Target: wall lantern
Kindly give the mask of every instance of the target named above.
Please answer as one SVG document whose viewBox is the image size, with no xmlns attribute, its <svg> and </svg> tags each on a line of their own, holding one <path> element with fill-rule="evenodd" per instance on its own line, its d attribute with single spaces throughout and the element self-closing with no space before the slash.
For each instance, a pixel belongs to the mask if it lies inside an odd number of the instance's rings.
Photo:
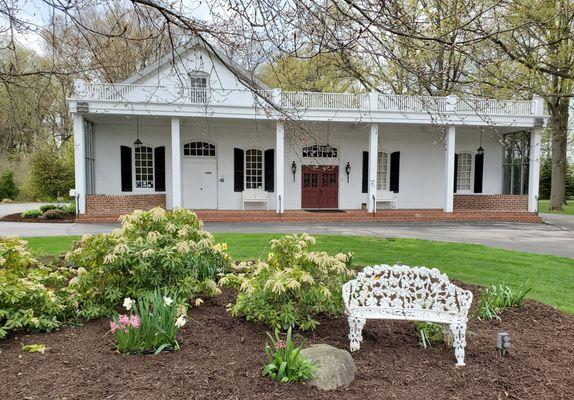
<svg viewBox="0 0 574 400">
<path fill-rule="evenodd" d="M 347 183 L 349 183 L 349 177 L 351 169 L 350 161 L 349 163 L 348 161 L 345 167 L 345 171 L 347 176 Z"/>
<path fill-rule="evenodd" d="M 295 183 L 296 176 L 297 166 L 294 160 L 291 165 L 291 171 L 293 175 L 293 180 Z"/>
</svg>

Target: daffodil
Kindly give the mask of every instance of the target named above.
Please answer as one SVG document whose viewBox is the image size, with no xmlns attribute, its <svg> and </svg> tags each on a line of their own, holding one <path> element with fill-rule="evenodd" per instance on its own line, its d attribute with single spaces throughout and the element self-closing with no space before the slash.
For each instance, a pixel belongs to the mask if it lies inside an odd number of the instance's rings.
<svg viewBox="0 0 574 400">
<path fill-rule="evenodd" d="M 169 307 L 170 306 L 173 304 L 173 299 L 169 297 L 165 296 L 163 297 L 164 303 L 165 305 Z"/>
<path fill-rule="evenodd" d="M 124 298 L 123 307 L 127 310 L 129 311 L 135 303 L 135 301 L 131 299 L 128 297 L 129 298 Z"/>
<path fill-rule="evenodd" d="M 175 323 L 175 326 L 178 328 L 182 328 L 186 323 L 187 322 L 185 317 L 186 316 L 182 315 L 178 317 Z"/>
</svg>

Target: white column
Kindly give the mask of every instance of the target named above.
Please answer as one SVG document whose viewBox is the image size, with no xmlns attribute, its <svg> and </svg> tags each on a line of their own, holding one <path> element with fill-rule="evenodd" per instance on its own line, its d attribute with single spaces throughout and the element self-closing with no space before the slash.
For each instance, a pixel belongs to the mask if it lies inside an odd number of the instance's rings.
<svg viewBox="0 0 574 400">
<path fill-rule="evenodd" d="M 454 126 L 448 126 L 447 130 L 446 141 L 445 164 L 445 172 L 444 211 L 447 212 L 453 212 L 454 194 L 454 174 L 455 164 L 454 166 L 455 158 L 455 133 L 456 131 Z"/>
<path fill-rule="evenodd" d="M 75 184 L 76 195 L 78 199 L 78 214 L 84 214 L 86 211 L 86 179 L 85 156 L 85 146 L 84 123 L 83 115 L 75 113 L 73 117 L 74 146 Z"/>
<path fill-rule="evenodd" d="M 182 191 L 181 168 L 181 149 L 180 126 L 180 119 L 176 117 L 171 117 L 171 139 L 172 161 L 172 207 L 173 209 L 182 207 Z"/>
<path fill-rule="evenodd" d="M 275 162 L 276 168 L 275 184 L 276 200 L 276 213 L 283 213 L 285 208 L 284 206 L 285 202 L 284 185 L 284 170 L 285 166 L 284 155 L 284 124 L 278 120 L 276 127 L 276 158 Z"/>
<path fill-rule="evenodd" d="M 532 129 L 531 134 L 530 152 L 529 171 L 528 201 L 528 212 L 538 212 L 538 206 L 539 184 L 540 163 L 541 141 L 542 128 L 538 127 Z"/>
<path fill-rule="evenodd" d="M 369 212 L 376 212 L 376 204 L 374 200 L 376 197 L 377 164 L 378 150 L 378 124 L 373 123 L 370 128 L 369 147 L 369 156 L 368 179 L 368 201 L 367 203 Z"/>
</svg>

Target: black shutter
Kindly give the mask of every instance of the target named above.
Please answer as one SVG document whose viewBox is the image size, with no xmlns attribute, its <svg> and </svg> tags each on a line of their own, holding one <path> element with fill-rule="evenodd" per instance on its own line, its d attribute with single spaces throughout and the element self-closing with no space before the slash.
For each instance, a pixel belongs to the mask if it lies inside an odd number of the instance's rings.
<svg viewBox="0 0 574 400">
<path fill-rule="evenodd" d="M 244 150 L 238 148 L 234 148 L 234 192 L 242 192 L 244 189 Z"/>
<path fill-rule="evenodd" d="M 165 191 L 165 146 L 161 146 L 154 149 L 154 164 L 155 186 L 155 191 Z"/>
<path fill-rule="evenodd" d="M 453 192 L 456 193 L 457 191 L 457 181 L 458 163 L 458 154 L 455 153 L 454 160 L 454 173 Z"/>
<path fill-rule="evenodd" d="M 483 189 L 483 178 L 484 158 L 484 154 L 476 154 L 475 156 L 474 187 L 474 193 L 482 193 Z"/>
<path fill-rule="evenodd" d="M 369 152 L 367 151 L 363 151 L 362 164 L 362 193 L 368 193 L 368 177 L 369 157 Z"/>
<path fill-rule="evenodd" d="M 400 152 L 397 151 L 390 154 L 390 191 L 395 193 L 399 193 L 399 188 L 400 166 Z"/>
<path fill-rule="evenodd" d="M 265 191 L 270 192 L 274 192 L 274 163 L 275 165 L 274 149 L 269 149 L 264 152 L 264 181 Z"/>
<path fill-rule="evenodd" d="M 124 192 L 132 192 L 132 149 L 127 146 L 121 146 L 121 158 L 120 156 L 121 164 L 121 190 Z"/>
</svg>

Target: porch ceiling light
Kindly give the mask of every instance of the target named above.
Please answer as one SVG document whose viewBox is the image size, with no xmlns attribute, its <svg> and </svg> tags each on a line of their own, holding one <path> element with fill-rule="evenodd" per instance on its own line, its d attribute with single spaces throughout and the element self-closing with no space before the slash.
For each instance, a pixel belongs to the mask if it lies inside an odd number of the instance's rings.
<svg viewBox="0 0 574 400">
<path fill-rule="evenodd" d="M 296 172 L 297 170 L 297 166 L 294 160 L 291 165 L 291 171 L 293 175 L 293 179 L 295 183 Z"/>
<path fill-rule="evenodd" d="M 485 153 L 485 151 L 483 147 L 482 146 L 482 139 L 483 131 L 481 128 L 480 133 L 480 144 L 478 149 L 477 150 L 477 154 L 481 155 Z"/>
</svg>

